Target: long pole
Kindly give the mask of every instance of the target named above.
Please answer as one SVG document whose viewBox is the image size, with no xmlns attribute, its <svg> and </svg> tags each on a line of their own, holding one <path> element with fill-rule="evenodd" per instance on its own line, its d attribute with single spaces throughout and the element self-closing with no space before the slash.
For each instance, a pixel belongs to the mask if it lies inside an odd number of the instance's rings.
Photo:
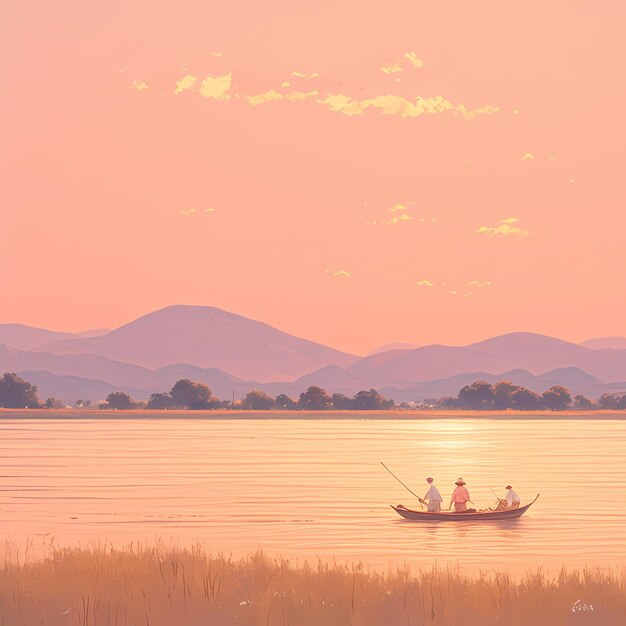
<svg viewBox="0 0 626 626">
<path fill-rule="evenodd" d="M 422 500 L 420 496 L 419 496 L 414 492 L 401 480 L 381 461 L 380 460 L 381 465 L 401 484 L 413 495 L 419 500 L 420 504 L 421 505 L 423 509 Z"/>
</svg>

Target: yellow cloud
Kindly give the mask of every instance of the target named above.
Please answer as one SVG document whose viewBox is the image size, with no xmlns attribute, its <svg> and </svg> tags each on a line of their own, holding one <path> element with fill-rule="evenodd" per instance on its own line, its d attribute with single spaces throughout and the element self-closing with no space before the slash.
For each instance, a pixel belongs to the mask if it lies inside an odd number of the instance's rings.
<svg viewBox="0 0 626 626">
<path fill-rule="evenodd" d="M 402 68 L 399 63 L 394 63 L 394 64 L 380 67 L 382 68 L 379 69 L 384 73 L 388 75 L 395 73 L 401 72 Z"/>
<path fill-rule="evenodd" d="M 326 98 L 322 100 L 318 98 L 317 103 L 326 105 L 332 111 L 337 111 L 349 116 L 358 115 L 362 115 L 363 111 L 358 101 L 348 96 L 337 94 L 327 94 Z"/>
<path fill-rule="evenodd" d="M 231 89 L 232 76 L 232 72 L 221 76 L 209 76 L 201 83 L 200 94 L 206 98 L 212 98 L 218 100 L 225 100 L 231 97 L 226 93 Z"/>
<path fill-rule="evenodd" d="M 334 276 L 347 278 L 351 277 L 352 273 L 353 272 L 349 271 L 341 269 L 336 271 L 326 270 L 326 273 L 330 273 Z"/>
<path fill-rule="evenodd" d="M 492 285 L 491 281 L 478 281 L 474 280 L 467 283 L 466 286 L 475 286 L 479 288 L 489 287 Z"/>
<path fill-rule="evenodd" d="M 418 69 L 423 67 L 424 63 L 422 59 L 418 57 L 417 56 L 415 52 L 408 52 L 404 54 L 404 57 L 408 59 L 412 66 Z"/>
<path fill-rule="evenodd" d="M 292 71 L 292 76 L 302 78 L 308 79 L 317 78 L 319 77 L 319 74 L 315 72 L 310 74 L 306 74 L 301 72 L 295 71 L 293 73 Z"/>
<path fill-rule="evenodd" d="M 148 90 L 149 86 L 146 82 L 142 81 L 133 81 L 132 85 L 137 91 L 141 91 Z"/>
<path fill-rule="evenodd" d="M 250 104 L 255 105 L 285 99 L 295 102 L 315 98 L 317 103 L 326 107 L 330 110 L 350 116 L 361 115 L 369 108 L 376 109 L 384 115 L 395 115 L 414 118 L 423 115 L 451 112 L 460 115 L 469 120 L 479 115 L 493 114 L 499 111 L 498 107 L 487 105 L 470 110 L 463 104 L 456 105 L 441 96 L 429 97 L 418 97 L 412 100 L 396 95 L 387 94 L 359 100 L 345 94 L 327 93 L 321 96 L 318 91 L 294 91 L 290 93 L 283 93 L 271 89 L 260 94 L 242 95 Z M 227 100 L 231 97 L 232 73 L 218 76 L 209 76 L 202 81 L 199 91 L 203 97 L 218 100 Z M 174 93 L 179 94 L 195 85 L 198 80 L 195 76 L 187 75 L 176 83 Z M 292 75 L 307 78 L 319 77 L 318 73 L 309 74 L 294 71 Z M 137 82 L 132 85 L 139 90 L 148 88 L 147 84 Z M 291 86 L 289 82 L 283 81 L 280 86 L 284 88 Z"/>
<path fill-rule="evenodd" d="M 268 90 L 266 92 L 252 96 L 246 96 L 247 101 L 254 106 L 268 102 L 275 101 L 283 99 L 284 96 L 274 90 Z"/>
<path fill-rule="evenodd" d="M 318 96 L 319 92 L 316 90 L 312 90 L 314 91 L 306 92 L 295 91 L 286 95 L 286 98 L 293 102 L 295 101 L 299 101 Z"/>
<path fill-rule="evenodd" d="M 521 158 L 521 160 L 534 160 L 535 158 L 534 154 L 529 152 L 530 153 L 524 153 L 524 154 Z"/>
<path fill-rule="evenodd" d="M 517 218 L 508 218 L 506 219 L 500 220 L 500 225 L 496 227 L 481 226 L 476 232 L 476 234 L 485 234 L 492 237 L 492 236 L 503 235 L 503 236 L 516 235 L 520 238 L 526 237 L 529 233 L 528 231 L 516 226 L 511 225 L 519 221 Z"/>
<path fill-rule="evenodd" d="M 434 283 L 432 281 L 428 280 L 420 280 L 422 281 L 418 281 L 417 284 L 419 286 L 423 286 L 431 288 L 434 287 Z"/>
<path fill-rule="evenodd" d="M 407 206 L 401 203 L 397 203 L 397 204 L 390 208 L 389 211 L 392 212 L 403 211 L 407 209 Z"/>
<path fill-rule="evenodd" d="M 178 94 L 188 89 L 196 83 L 197 78 L 191 75 L 187 75 L 177 82 L 176 87 L 174 91 L 175 94 Z"/>
<path fill-rule="evenodd" d="M 400 221 L 408 221 L 412 219 L 413 218 L 409 215 L 405 213 L 395 216 L 394 215 L 388 223 L 392 224 L 397 223 Z"/>
<path fill-rule="evenodd" d="M 202 210 L 205 212 L 208 213 L 212 213 L 216 210 L 212 208 L 206 208 Z"/>
<path fill-rule="evenodd" d="M 212 56 L 219 57 L 223 56 L 223 52 L 210 52 L 209 54 Z"/>
<path fill-rule="evenodd" d="M 186 217 L 190 217 L 197 212 L 195 208 L 188 208 L 190 209 L 180 210 L 180 213 Z"/>
<path fill-rule="evenodd" d="M 317 97 L 320 93 L 316 90 L 309 92 L 294 91 L 286 94 L 282 94 L 274 90 L 269 90 L 263 93 L 252 96 L 244 96 L 250 104 L 254 106 L 264 103 L 286 99 L 292 102 L 305 100 L 309 98 Z"/>
</svg>

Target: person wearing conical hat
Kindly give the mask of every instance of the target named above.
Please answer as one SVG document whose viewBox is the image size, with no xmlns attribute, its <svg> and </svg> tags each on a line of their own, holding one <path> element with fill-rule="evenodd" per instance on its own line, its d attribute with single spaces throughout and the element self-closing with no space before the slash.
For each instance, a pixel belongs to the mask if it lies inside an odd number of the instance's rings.
<svg viewBox="0 0 626 626">
<path fill-rule="evenodd" d="M 451 499 L 449 508 L 451 508 L 453 503 L 455 512 L 462 512 L 467 511 L 467 502 L 471 502 L 469 491 L 465 486 L 466 482 L 460 477 L 456 482 L 456 487 L 453 492 Z"/>
<path fill-rule="evenodd" d="M 430 487 L 423 499 L 427 504 L 427 508 L 428 512 L 437 512 L 441 511 L 441 505 L 442 499 L 441 495 L 439 491 L 433 483 L 434 482 L 432 477 L 428 477 L 426 480 Z"/>
</svg>

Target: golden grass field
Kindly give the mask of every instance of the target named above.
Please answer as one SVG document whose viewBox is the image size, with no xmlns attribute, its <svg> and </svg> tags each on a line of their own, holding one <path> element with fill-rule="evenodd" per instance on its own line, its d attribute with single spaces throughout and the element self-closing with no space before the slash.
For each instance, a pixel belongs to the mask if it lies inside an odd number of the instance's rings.
<svg viewBox="0 0 626 626">
<path fill-rule="evenodd" d="M 360 566 L 295 564 L 256 553 L 239 560 L 207 554 L 202 548 L 143 547 L 131 545 L 123 549 L 109 548 L 53 549 L 45 559 L 32 561 L 11 557 L 10 545 L 0 575 L 0 625 L 5 626 L 35 625 L 102 626 L 217 626 L 235 624 L 261 626 L 333 626 L 440 625 L 487 626 L 492 624 L 546 626 L 582 624 L 616 625 L 626 623 L 626 572 L 594 569 L 561 573 L 551 578 L 540 571 L 515 579 L 504 573 L 491 572 L 468 576 L 452 570 L 434 570 L 412 573 L 404 569 L 382 574 L 366 571 Z"/>
</svg>

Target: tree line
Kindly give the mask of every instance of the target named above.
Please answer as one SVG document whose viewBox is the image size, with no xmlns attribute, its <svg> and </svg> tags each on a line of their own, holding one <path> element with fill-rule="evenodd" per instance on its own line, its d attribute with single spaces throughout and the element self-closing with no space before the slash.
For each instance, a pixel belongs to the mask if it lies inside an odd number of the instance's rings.
<svg viewBox="0 0 626 626">
<path fill-rule="evenodd" d="M 101 409 L 130 410 L 144 409 L 151 410 L 213 410 L 217 409 L 262 411 L 267 410 L 359 410 L 376 411 L 394 409 L 398 410 L 433 408 L 452 410 L 504 410 L 511 409 L 523 411 L 546 410 L 626 410 L 626 395 L 605 393 L 597 400 L 591 400 L 580 394 L 573 397 L 568 389 L 559 385 L 553 386 L 540 394 L 506 380 L 493 384 L 479 380 L 462 388 L 456 397 L 446 397 L 438 399 L 428 399 L 421 403 L 405 402 L 397 405 L 374 389 L 360 391 L 351 397 L 339 393 L 329 394 L 321 387 L 311 386 L 296 399 L 283 394 L 273 397 L 260 390 L 251 390 L 243 399 L 233 402 L 215 397 L 207 384 L 182 378 L 167 392 L 153 393 L 147 401 L 137 401 L 124 392 L 114 392 L 109 394 L 104 402 L 97 405 Z M 44 403 L 38 398 L 37 387 L 13 373 L 5 373 L 0 380 L 0 408 L 65 408 L 65 403 L 51 396 Z M 78 400 L 74 403 L 77 408 L 88 408 L 92 406 L 91 400 Z"/>
<path fill-rule="evenodd" d="M 523 411 L 550 410 L 558 411 L 570 409 L 577 410 L 598 410 L 603 409 L 622 410 L 626 409 L 626 395 L 605 393 L 596 401 L 579 394 L 573 397 L 570 391 L 562 385 L 555 385 L 540 394 L 506 380 L 491 384 L 485 381 L 479 380 L 462 388 L 456 397 L 446 397 L 439 399 L 426 400 L 424 404 L 439 408 L 478 410 L 506 410 L 510 409 Z"/>
</svg>

